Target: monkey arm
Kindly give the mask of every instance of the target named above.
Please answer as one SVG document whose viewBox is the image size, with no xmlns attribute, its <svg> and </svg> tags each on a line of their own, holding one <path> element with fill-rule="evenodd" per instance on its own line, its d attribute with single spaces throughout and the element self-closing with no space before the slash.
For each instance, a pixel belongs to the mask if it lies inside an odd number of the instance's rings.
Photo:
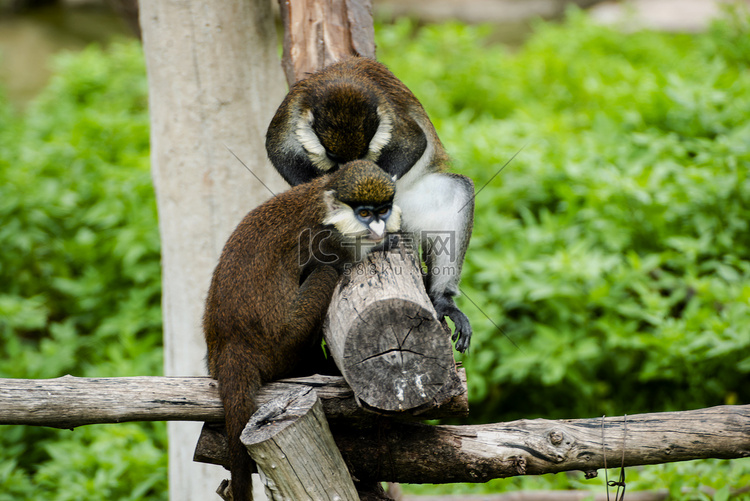
<svg viewBox="0 0 750 501">
<path fill-rule="evenodd" d="M 425 263 L 427 267 L 427 290 L 440 320 L 447 316 L 454 322 L 455 328 L 453 339 L 457 340 L 456 348 L 463 353 L 468 347 L 472 332 L 470 322 L 466 316 L 456 305 L 453 298 L 458 294 L 461 271 L 473 226 L 474 200 L 473 182 L 466 176 L 448 173 L 431 173 L 412 183 L 406 191 L 398 192 L 395 203 L 402 208 L 403 229 L 414 234 L 415 238 L 421 245 Z"/>
<path fill-rule="evenodd" d="M 437 296 L 430 296 L 432 302 L 437 314 L 438 318 L 442 320 L 446 316 L 454 322 L 455 329 L 451 339 L 456 343 L 455 348 L 462 353 L 468 349 L 472 333 L 472 329 L 468 318 L 456 305 L 452 295 L 448 292 Z"/>
<path fill-rule="evenodd" d="M 411 117 L 404 115 L 394 124 L 392 134 L 394 139 L 384 146 L 380 152 L 377 163 L 383 170 L 399 179 L 407 173 L 422 157 L 428 146 L 427 137 L 421 127 Z"/>
<path fill-rule="evenodd" d="M 296 186 L 308 182 L 325 173 L 315 167 L 308 155 L 293 133 L 288 130 L 290 124 L 288 116 L 291 112 L 288 108 L 290 104 L 285 100 L 271 123 L 266 138 L 266 147 L 269 158 L 276 169 L 291 186 Z"/>
<path fill-rule="evenodd" d="M 316 168 L 303 153 L 300 146 L 296 145 L 292 149 L 286 144 L 284 149 L 280 146 L 275 149 L 268 147 L 269 157 L 277 170 L 282 176 L 291 186 L 295 186 L 306 183 L 324 174 L 324 172 Z M 297 167 L 304 164 L 304 168 Z"/>
<path fill-rule="evenodd" d="M 281 332 L 279 349 L 286 353 L 302 353 L 303 356 L 307 354 L 305 350 L 312 347 L 319 339 L 316 334 L 320 331 L 334 290 L 339 279 L 339 272 L 331 265 L 317 265 L 303 282 L 292 301 L 286 313 Z"/>
</svg>

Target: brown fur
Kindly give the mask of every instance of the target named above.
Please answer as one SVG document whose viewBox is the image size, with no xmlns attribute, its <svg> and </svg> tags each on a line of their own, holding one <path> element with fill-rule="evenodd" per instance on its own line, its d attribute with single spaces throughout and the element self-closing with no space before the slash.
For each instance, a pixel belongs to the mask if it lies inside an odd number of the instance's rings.
<svg viewBox="0 0 750 501">
<path fill-rule="evenodd" d="M 289 138 L 293 133 L 293 125 L 304 110 L 311 110 L 315 118 L 312 126 L 321 141 L 339 164 L 366 157 L 368 146 L 380 121 L 377 114 L 378 107 L 391 118 L 393 126 L 391 140 L 375 162 L 391 175 L 401 176 L 421 157 L 429 141 L 434 148 L 429 168 L 431 172 L 446 171 L 449 159 L 430 120 L 421 104 L 410 90 L 382 64 L 372 59 L 361 57 L 352 57 L 327 67 L 296 83 L 279 107 L 269 126 L 266 145 L 270 158 L 283 177 L 294 186 L 323 173 L 311 164 L 304 151 L 289 144 Z"/>
<path fill-rule="evenodd" d="M 393 181 L 375 165 L 367 161 L 357 161 L 331 175 L 324 176 L 276 196 L 247 214 L 226 243 L 211 282 L 203 322 L 208 351 L 209 372 L 219 383 L 220 394 L 224 406 L 229 443 L 233 496 L 236 501 L 252 499 L 250 479 L 252 462 L 238 438 L 256 408 L 254 397 L 262 384 L 292 374 L 313 373 L 317 361 L 313 353 L 320 353 L 320 333 L 323 320 L 342 267 L 353 260 L 350 248 L 341 246 L 341 234 L 322 224 L 328 209 L 323 193 L 333 189 L 338 197 L 351 195 L 339 186 L 339 177 L 355 174 L 359 181 L 386 187 L 381 203 L 391 202 L 393 197 Z M 338 256 L 336 262 L 331 262 L 331 255 Z"/>
</svg>

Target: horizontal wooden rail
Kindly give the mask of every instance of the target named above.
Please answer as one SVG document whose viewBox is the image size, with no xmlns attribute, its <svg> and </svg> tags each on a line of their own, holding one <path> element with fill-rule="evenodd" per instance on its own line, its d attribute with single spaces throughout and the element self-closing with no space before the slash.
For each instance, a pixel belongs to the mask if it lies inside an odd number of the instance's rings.
<svg viewBox="0 0 750 501">
<path fill-rule="evenodd" d="M 54 379 L 0 379 L 0 424 L 38 425 L 66 429 L 83 425 L 135 421 L 193 421 L 220 422 L 224 420 L 224 411 L 219 397 L 217 380 L 206 377 L 152 377 L 84 378 L 65 376 Z M 358 405 L 352 392 L 341 377 L 316 375 L 310 377 L 287 379 L 265 385 L 258 395 L 259 405 L 291 389 L 301 386 L 313 386 L 322 402 L 325 413 L 330 419 L 361 416 L 366 413 Z M 465 393 L 436 408 L 427 409 L 418 417 L 425 419 L 465 415 L 469 412 Z M 458 373 L 464 388 L 466 384 L 465 373 L 462 368 Z"/>
<path fill-rule="evenodd" d="M 486 482 L 490 479 L 581 470 L 592 478 L 600 468 L 656 464 L 708 458 L 728 459 L 750 457 L 750 405 L 715 407 L 688 411 L 655 413 L 603 418 L 556 420 L 537 419 L 478 425 L 454 426 L 432 426 L 419 423 L 381 420 L 371 427 L 351 426 L 345 422 L 331 424 L 331 431 L 352 474 L 359 479 L 408 483 Z M 225 441 L 217 430 L 205 428 L 195 453 L 202 461 L 220 464 L 227 462 L 221 443 Z"/>
</svg>

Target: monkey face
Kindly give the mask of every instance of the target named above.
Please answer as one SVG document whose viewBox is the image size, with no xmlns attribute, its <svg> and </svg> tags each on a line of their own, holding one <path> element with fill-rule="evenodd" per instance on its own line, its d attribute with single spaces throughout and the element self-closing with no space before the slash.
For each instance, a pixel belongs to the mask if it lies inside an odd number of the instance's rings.
<svg viewBox="0 0 750 501">
<path fill-rule="evenodd" d="M 347 249 L 352 255 L 353 261 L 359 261 L 368 253 L 387 244 L 386 235 L 394 233 L 400 230 L 401 220 L 401 209 L 390 202 L 379 206 L 367 205 L 350 205 L 335 199 L 332 191 L 327 193 L 330 210 L 324 223 L 334 226 L 340 236 L 339 244 L 342 249 Z"/>
<path fill-rule="evenodd" d="M 399 231 L 401 222 L 401 210 L 392 203 L 395 193 L 395 181 L 372 162 L 365 159 L 347 163 L 340 171 L 333 175 L 330 184 L 330 190 L 325 193 L 325 197 L 327 213 L 324 223 L 335 227 L 345 242 L 357 241 L 367 246 L 371 246 L 382 241 L 387 233 Z"/>
<path fill-rule="evenodd" d="M 368 232 L 365 238 L 377 242 L 381 241 L 384 238 L 388 221 L 392 213 L 392 204 L 388 204 L 378 207 L 374 207 L 367 205 L 356 207 L 353 210 L 355 216 L 360 223 L 367 228 Z"/>
</svg>

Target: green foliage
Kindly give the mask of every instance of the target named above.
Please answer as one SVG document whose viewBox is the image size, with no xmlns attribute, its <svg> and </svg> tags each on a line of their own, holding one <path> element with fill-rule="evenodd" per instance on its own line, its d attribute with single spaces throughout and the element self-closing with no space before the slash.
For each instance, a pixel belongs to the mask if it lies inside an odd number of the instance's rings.
<svg viewBox="0 0 750 501">
<path fill-rule="evenodd" d="M 564 25 L 538 24 L 528 42 L 516 52 L 485 43 L 492 30 L 455 25 L 417 28 L 405 21 L 380 36 L 379 56 L 422 99 L 459 171 L 473 177 L 477 190 L 475 228 L 464 271 L 461 305 L 476 329 L 471 351 L 463 360 L 468 374 L 473 421 L 486 422 L 533 417 L 568 418 L 696 408 L 726 403 L 750 403 L 750 111 L 750 15 L 738 10 L 702 35 L 675 35 L 643 31 L 627 34 L 592 24 L 581 12 L 571 11 Z M 656 466 L 628 471 L 628 490 L 668 488 L 672 499 L 709 499 L 700 486 L 718 488 L 715 499 L 748 482 L 748 459 Z M 499 480 L 481 486 L 445 487 L 450 492 L 491 492 L 522 489 L 603 489 L 602 483 L 575 474 Z"/>
<path fill-rule="evenodd" d="M 749 46 L 738 42 L 749 34 L 747 23 L 734 19 L 717 24 L 708 34 L 694 36 L 661 34 L 647 31 L 626 34 L 592 24 L 583 14 L 572 10 L 565 25 L 539 24 L 531 38 L 517 53 L 483 43 L 490 31 L 457 25 L 414 29 L 404 21 L 379 43 L 381 58 L 413 89 L 435 121 L 458 170 L 473 177 L 477 186 L 475 230 L 464 273 L 462 307 L 471 314 L 476 332 L 471 352 L 464 360 L 469 376 L 472 416 L 484 421 L 520 417 L 580 417 L 690 408 L 750 400 L 750 175 L 750 101 Z M 518 156 L 494 179 L 496 172 L 518 152 Z"/>
<path fill-rule="evenodd" d="M 146 84 L 142 53 L 137 44 L 115 44 L 106 52 L 94 46 L 77 55 L 64 55 L 56 60 L 56 77 L 23 117 L 14 116 L 4 100 L 0 109 L 0 245 L 3 249 L 0 266 L 0 377 L 43 378 L 72 374 L 79 376 L 158 375 L 161 371 L 160 256 L 155 204 L 148 163 L 148 126 Z M 3 427 L 0 437 L 0 500 L 40 499 L 71 500 L 166 498 L 165 426 L 161 423 L 152 425 L 131 424 L 88 427 L 71 432 L 31 427 Z"/>
</svg>

